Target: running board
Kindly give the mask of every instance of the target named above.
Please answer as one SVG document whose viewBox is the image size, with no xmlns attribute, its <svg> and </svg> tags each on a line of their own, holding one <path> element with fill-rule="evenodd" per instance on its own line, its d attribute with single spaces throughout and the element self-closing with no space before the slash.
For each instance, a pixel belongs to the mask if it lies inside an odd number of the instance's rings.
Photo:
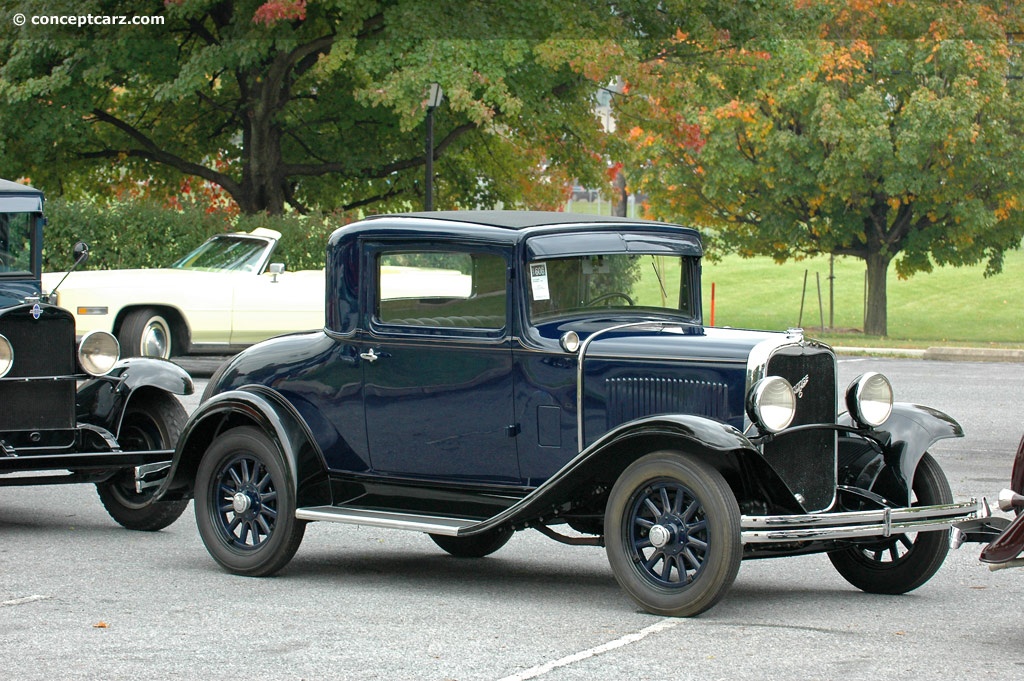
<svg viewBox="0 0 1024 681">
<path fill-rule="evenodd" d="M 480 523 L 476 520 L 451 518 L 367 509 L 326 506 L 298 508 L 295 514 L 297 519 L 311 521 L 323 521 L 393 529 L 408 530 L 448 536 L 457 536 L 461 530 Z"/>
</svg>

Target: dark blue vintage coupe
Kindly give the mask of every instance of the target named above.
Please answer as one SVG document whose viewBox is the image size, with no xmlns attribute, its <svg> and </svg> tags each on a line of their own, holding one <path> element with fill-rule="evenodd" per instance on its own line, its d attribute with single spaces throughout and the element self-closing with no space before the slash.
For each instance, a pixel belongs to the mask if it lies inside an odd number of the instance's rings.
<svg viewBox="0 0 1024 681">
<path fill-rule="evenodd" d="M 269 576 L 292 560 L 308 521 L 328 521 L 421 531 L 454 556 L 479 558 L 500 549 L 515 531 L 532 528 L 568 545 L 605 545 L 612 570 L 624 590 L 646 611 L 669 616 L 695 615 L 715 605 L 735 579 L 741 559 L 827 552 L 837 570 L 854 586 L 875 593 L 903 593 L 924 584 L 945 560 L 951 524 L 973 517 L 977 503 L 954 503 L 948 483 L 928 449 L 936 440 L 963 435 L 954 419 L 926 407 L 893 403 L 890 382 L 878 373 L 864 374 L 840 395 L 835 352 L 795 331 L 774 333 L 706 327 L 701 313 L 701 239 L 693 229 L 655 222 L 554 213 L 485 211 L 379 216 L 338 229 L 327 246 L 325 329 L 280 337 L 245 350 L 219 369 L 181 436 L 162 499 L 194 498 L 199 531 L 212 557 L 232 573 Z"/>
</svg>

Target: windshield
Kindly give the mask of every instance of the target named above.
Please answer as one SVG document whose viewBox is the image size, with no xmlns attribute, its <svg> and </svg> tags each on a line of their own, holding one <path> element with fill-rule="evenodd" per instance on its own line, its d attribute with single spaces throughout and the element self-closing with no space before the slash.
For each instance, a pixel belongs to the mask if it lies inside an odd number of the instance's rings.
<svg viewBox="0 0 1024 681">
<path fill-rule="evenodd" d="M 31 259 L 32 251 L 31 237 L 34 225 L 35 213 L 0 213 L 0 275 L 31 275 Z"/>
<path fill-rule="evenodd" d="M 619 312 L 636 312 L 694 316 L 693 287 L 697 258 L 665 255 L 645 255 L 616 253 L 541 260 L 530 263 L 530 308 L 532 322 L 540 322 L 562 317 L 576 316 L 583 311 L 590 315 L 597 310 L 613 309 Z"/>
<path fill-rule="evenodd" d="M 213 271 L 234 271 L 251 272 L 260 267 L 269 244 L 267 240 L 231 235 L 213 237 L 179 260 L 171 265 L 171 268 Z"/>
</svg>

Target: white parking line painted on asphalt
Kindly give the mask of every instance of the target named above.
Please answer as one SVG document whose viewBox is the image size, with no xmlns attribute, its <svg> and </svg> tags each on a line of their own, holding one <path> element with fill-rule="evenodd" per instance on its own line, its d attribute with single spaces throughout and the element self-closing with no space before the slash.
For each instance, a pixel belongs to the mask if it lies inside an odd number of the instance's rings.
<svg viewBox="0 0 1024 681">
<path fill-rule="evenodd" d="M 665 620 L 634 633 L 609 642 L 542 665 L 537 666 L 514 675 L 503 678 L 499 681 L 524 681 L 542 676 L 557 668 L 563 667 L 639 641 L 652 634 L 672 628 L 678 625 L 682 621 L 679 619 L 665 619 Z"/>
<path fill-rule="evenodd" d="M 47 600 L 53 598 L 51 595 L 32 595 L 24 597 L 0 602 L 0 606 L 12 606 L 21 605 L 38 601 Z"/>
</svg>

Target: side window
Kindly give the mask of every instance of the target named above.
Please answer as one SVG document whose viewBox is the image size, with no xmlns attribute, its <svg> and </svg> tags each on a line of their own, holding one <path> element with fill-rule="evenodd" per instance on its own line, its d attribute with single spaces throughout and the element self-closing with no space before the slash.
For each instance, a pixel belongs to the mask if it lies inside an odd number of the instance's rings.
<svg viewBox="0 0 1024 681">
<path fill-rule="evenodd" d="M 449 251 L 394 251 L 380 253 L 377 259 L 378 297 L 375 317 L 379 323 L 398 326 L 498 330 L 504 328 L 506 320 L 506 266 L 504 258 L 496 254 Z"/>
</svg>

